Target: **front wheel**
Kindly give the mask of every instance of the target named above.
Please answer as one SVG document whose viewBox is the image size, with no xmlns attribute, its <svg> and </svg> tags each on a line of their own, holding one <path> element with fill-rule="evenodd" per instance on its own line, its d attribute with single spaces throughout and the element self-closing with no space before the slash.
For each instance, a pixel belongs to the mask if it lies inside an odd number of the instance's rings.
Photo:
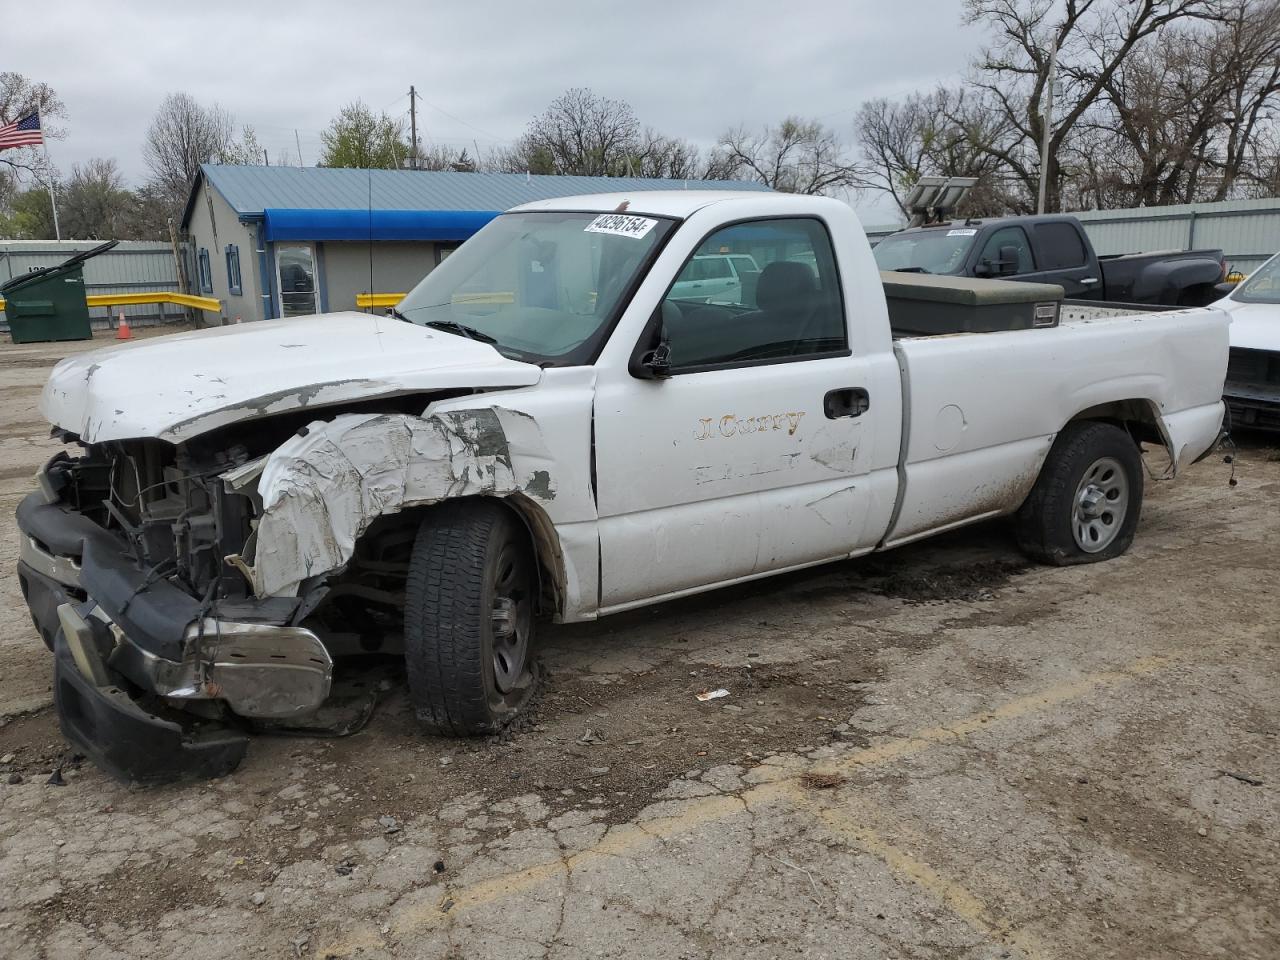
<svg viewBox="0 0 1280 960">
<path fill-rule="evenodd" d="M 1068 424 L 1057 438 L 1031 493 L 1015 517 L 1015 529 L 1019 545 L 1030 557 L 1055 566 L 1097 562 L 1117 557 L 1131 546 L 1140 516 L 1143 493 L 1143 465 L 1137 445 L 1125 431 L 1111 424 L 1092 421 L 1079 421 Z"/>
<path fill-rule="evenodd" d="M 533 555 L 525 529 L 509 510 L 490 500 L 448 502 L 429 511 L 421 523 L 413 547 L 406 589 L 405 620 L 406 663 L 410 694 L 418 718 L 430 732 L 453 737 L 497 733 L 528 705 L 536 685 L 532 649 L 536 577 Z"/>
</svg>

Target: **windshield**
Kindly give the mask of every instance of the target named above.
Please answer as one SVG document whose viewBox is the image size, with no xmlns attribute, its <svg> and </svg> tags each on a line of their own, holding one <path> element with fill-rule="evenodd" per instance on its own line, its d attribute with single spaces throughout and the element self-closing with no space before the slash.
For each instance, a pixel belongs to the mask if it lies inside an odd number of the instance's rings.
<svg viewBox="0 0 1280 960">
<path fill-rule="evenodd" d="M 456 250 L 407 295 L 397 309 L 404 319 L 417 324 L 437 326 L 466 336 L 461 325 L 511 358 L 549 365 L 572 365 L 590 362 L 627 296 L 672 227 L 674 221 L 653 217 L 583 212 L 510 213 L 496 218 Z"/>
<path fill-rule="evenodd" d="M 962 268 L 968 251 L 977 233 L 975 228 L 930 228 L 924 230 L 900 233 L 885 238 L 874 248 L 874 255 L 880 269 L 885 271 L 916 270 L 932 274 L 958 273 Z"/>
<path fill-rule="evenodd" d="M 1280 304 L 1280 254 L 1265 263 L 1247 278 L 1231 295 L 1231 299 L 1242 302 Z"/>
</svg>

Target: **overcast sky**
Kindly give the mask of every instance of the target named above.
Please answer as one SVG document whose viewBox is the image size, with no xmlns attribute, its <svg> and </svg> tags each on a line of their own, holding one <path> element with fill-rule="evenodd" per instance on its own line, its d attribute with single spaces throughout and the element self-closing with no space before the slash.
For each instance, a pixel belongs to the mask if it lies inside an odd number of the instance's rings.
<svg viewBox="0 0 1280 960">
<path fill-rule="evenodd" d="M 51 84 L 68 106 L 67 139 L 51 144 L 52 159 L 62 170 L 93 156 L 114 157 L 128 180 L 138 184 L 148 175 L 139 150 L 147 127 L 163 95 L 180 89 L 230 110 L 238 124 L 252 126 L 274 161 L 285 153 L 297 163 L 296 132 L 304 163 L 315 164 L 320 148 L 319 133 L 342 105 L 357 98 L 394 116 L 407 115 L 411 82 L 420 92 L 419 132 L 424 141 L 489 148 L 518 138 L 526 122 L 569 86 L 582 86 L 631 103 L 642 123 L 706 146 L 731 125 L 763 126 L 790 114 L 822 119 L 851 141 L 851 119 L 865 98 L 899 95 L 959 75 L 981 37 L 960 25 L 959 0 L 912 0 L 899 6 L 868 0 L 631 2 L 544 0 L 537 2 L 331 0 L 179 3 L 56 0 L 56 15 L 22 17 L 22 42 L 6 44 L 0 66 Z M 857 204 L 867 221 L 892 219 L 891 208 L 872 195 Z"/>
</svg>

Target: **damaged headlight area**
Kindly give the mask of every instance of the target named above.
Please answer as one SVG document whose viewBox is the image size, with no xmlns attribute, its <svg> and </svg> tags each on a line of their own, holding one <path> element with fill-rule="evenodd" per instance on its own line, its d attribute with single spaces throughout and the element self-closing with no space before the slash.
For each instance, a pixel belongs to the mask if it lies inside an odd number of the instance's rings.
<svg viewBox="0 0 1280 960">
<path fill-rule="evenodd" d="M 398 615 L 411 542 L 401 533 L 372 531 L 348 565 L 306 582 L 294 597 L 255 597 L 251 580 L 262 505 L 256 488 L 265 455 L 242 443 L 173 445 L 157 439 L 82 445 L 80 456 L 58 455 L 38 474 L 39 489 L 23 500 L 17 513 L 22 535 L 18 577 L 38 631 L 55 655 L 55 698 L 65 734 L 104 768 L 125 779 L 149 782 L 226 773 L 238 763 L 247 746 L 246 722 L 284 726 L 306 722 L 330 697 L 335 654 L 397 649 L 402 628 Z M 255 446 L 267 450 L 280 441 L 280 428 L 262 434 Z"/>
</svg>

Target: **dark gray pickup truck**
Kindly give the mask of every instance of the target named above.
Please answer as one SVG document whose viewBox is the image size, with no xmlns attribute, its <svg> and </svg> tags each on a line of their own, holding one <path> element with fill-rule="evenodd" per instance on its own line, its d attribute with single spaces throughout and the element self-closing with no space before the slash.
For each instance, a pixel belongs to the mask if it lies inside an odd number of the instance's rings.
<svg viewBox="0 0 1280 960">
<path fill-rule="evenodd" d="M 957 221 L 905 229 L 880 241 L 873 252 L 881 270 L 1018 280 L 1062 285 L 1068 298 L 1112 301 L 1125 303 L 1200 306 L 1216 301 L 1221 295 L 1214 287 L 1226 277 L 1226 263 L 1221 250 L 1211 249 L 1108 256 L 1097 256 L 1079 220 L 1072 216 L 1057 215 Z"/>
</svg>

